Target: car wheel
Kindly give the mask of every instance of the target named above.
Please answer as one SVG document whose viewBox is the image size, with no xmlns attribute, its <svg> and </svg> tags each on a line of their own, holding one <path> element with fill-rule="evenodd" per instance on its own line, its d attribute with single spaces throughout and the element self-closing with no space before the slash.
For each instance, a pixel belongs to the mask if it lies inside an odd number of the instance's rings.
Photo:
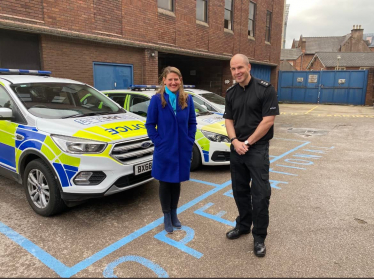
<svg viewBox="0 0 374 279">
<path fill-rule="evenodd" d="M 191 164 L 190 171 L 194 171 L 198 169 L 201 165 L 202 163 L 200 151 L 198 147 L 197 147 L 195 143 L 193 146 L 192 153 Z"/>
<path fill-rule="evenodd" d="M 30 205 L 34 211 L 40 215 L 45 216 L 51 216 L 60 212 L 65 208 L 65 204 L 61 198 L 58 182 L 55 178 L 54 174 L 50 167 L 44 163 L 41 159 L 37 159 L 32 161 L 26 166 L 25 171 L 23 177 L 23 184 L 27 199 Z"/>
</svg>

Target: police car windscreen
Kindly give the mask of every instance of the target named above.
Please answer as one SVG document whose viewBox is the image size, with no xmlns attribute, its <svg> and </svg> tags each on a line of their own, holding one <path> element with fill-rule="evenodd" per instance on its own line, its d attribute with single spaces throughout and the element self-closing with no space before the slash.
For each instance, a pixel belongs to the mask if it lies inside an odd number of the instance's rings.
<svg viewBox="0 0 374 279">
<path fill-rule="evenodd" d="M 124 112 L 124 110 L 119 107 L 112 101 L 108 99 L 101 93 L 85 85 L 65 83 L 30 83 L 26 84 L 15 84 L 11 86 L 13 90 L 25 107 L 28 109 L 30 113 L 38 117 L 54 119 L 74 117 L 99 114 L 112 114 Z"/>
<path fill-rule="evenodd" d="M 202 93 L 201 96 L 211 102 L 221 106 L 224 107 L 225 105 L 225 98 L 214 93 Z"/>
</svg>

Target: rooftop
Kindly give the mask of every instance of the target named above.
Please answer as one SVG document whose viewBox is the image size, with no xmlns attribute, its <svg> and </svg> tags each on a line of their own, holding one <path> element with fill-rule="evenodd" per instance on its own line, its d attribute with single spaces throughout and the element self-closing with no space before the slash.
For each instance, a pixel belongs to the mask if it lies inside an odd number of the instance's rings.
<svg viewBox="0 0 374 279">
<path fill-rule="evenodd" d="M 327 52 L 317 52 L 314 58 L 318 57 L 325 67 L 333 67 L 337 66 L 337 61 L 338 61 L 337 57 L 340 56 L 339 63 L 339 67 L 374 67 L 374 52 L 349 52 L 345 53 Z"/>
</svg>

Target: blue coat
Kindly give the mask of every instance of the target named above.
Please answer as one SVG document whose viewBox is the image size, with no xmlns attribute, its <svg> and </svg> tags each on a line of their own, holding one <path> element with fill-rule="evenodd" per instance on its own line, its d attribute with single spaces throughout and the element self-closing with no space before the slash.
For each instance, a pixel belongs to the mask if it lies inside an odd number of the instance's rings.
<svg viewBox="0 0 374 279">
<path fill-rule="evenodd" d="M 161 103 L 161 95 L 159 94 L 152 96 L 148 109 L 146 123 L 145 125 L 149 136 L 155 147 L 153 157 L 152 176 L 160 181 L 176 183 L 189 180 L 190 176 L 190 168 L 193 144 L 195 140 L 196 128 L 197 123 L 193 100 L 189 94 L 187 101 L 188 107 L 182 110 L 178 102 L 179 93 L 177 93 L 177 109 L 175 114 L 172 107 L 169 102 L 169 97 L 165 92 L 164 96 L 167 104 L 163 109 Z"/>
</svg>

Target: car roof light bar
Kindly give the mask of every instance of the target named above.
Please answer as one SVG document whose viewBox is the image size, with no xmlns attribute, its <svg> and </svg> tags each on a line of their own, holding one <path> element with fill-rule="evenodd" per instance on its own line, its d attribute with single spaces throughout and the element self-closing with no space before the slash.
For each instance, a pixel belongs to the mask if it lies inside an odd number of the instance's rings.
<svg viewBox="0 0 374 279">
<path fill-rule="evenodd" d="M 36 75 L 47 76 L 51 75 L 51 73 L 50 71 L 34 70 L 14 69 L 12 69 L 0 68 L 0 74 L 19 74 L 19 75 L 23 74 Z"/>
</svg>

